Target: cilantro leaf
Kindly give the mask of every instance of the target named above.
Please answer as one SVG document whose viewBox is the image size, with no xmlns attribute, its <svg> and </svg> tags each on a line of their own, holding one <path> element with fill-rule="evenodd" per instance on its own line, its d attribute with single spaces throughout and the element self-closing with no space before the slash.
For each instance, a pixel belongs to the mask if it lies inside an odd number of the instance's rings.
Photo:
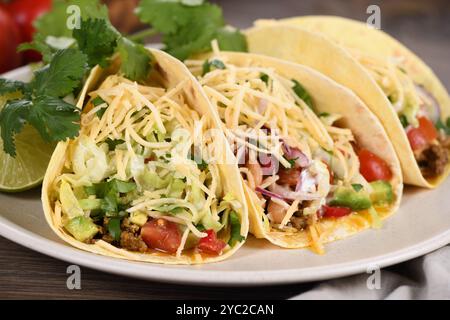
<svg viewBox="0 0 450 320">
<path fill-rule="evenodd" d="M 108 223 L 108 232 L 112 237 L 115 241 L 120 241 L 121 233 L 121 227 L 120 229 L 121 222 L 121 218 L 114 217 L 116 218 L 111 218 Z"/>
<path fill-rule="evenodd" d="M 194 54 L 204 52 L 210 50 L 210 44 L 213 39 L 217 39 L 222 50 L 246 51 L 247 47 L 245 37 L 236 29 L 226 28 L 221 8 L 216 5 L 210 4 L 202 1 L 162 0 L 142 0 L 136 11 L 142 22 L 149 24 L 164 36 L 162 38 L 165 45 L 165 50 L 181 60 L 183 60 Z"/>
<path fill-rule="evenodd" d="M 80 119 L 80 115 L 76 107 L 66 102 L 61 99 L 49 96 L 38 96 L 33 102 L 33 106 L 29 110 L 28 122 L 37 129 L 43 139 L 48 142 L 55 141 L 62 141 L 68 138 L 73 138 L 78 136 L 80 127 L 79 123 Z"/>
<path fill-rule="evenodd" d="M 115 150 L 117 146 L 122 144 L 126 142 L 125 141 L 120 139 L 113 140 L 113 139 L 108 138 L 104 141 L 108 144 L 109 151 L 111 151 Z"/>
<path fill-rule="evenodd" d="M 357 192 L 361 191 L 363 189 L 363 185 L 359 184 L 352 184 L 352 188 Z"/>
<path fill-rule="evenodd" d="M 28 85 L 22 82 L 18 81 L 9 80 L 9 79 L 0 78 L 0 95 L 3 95 L 9 93 L 20 92 L 25 93 L 29 91 L 29 89 Z"/>
<path fill-rule="evenodd" d="M 268 85 L 270 77 L 266 74 L 265 73 L 261 73 L 260 78 L 266 85 Z"/>
<path fill-rule="evenodd" d="M 3 147 L 5 152 L 11 156 L 15 157 L 16 153 L 16 149 L 14 141 L 14 135 L 19 133 L 27 121 L 28 114 L 30 109 L 32 105 L 31 101 L 25 100 L 12 100 L 7 102 L 1 111 L 0 114 L 1 132 L 1 136 L 3 140 Z"/>
<path fill-rule="evenodd" d="M 37 33 L 41 35 L 44 39 L 48 36 L 61 37 L 71 37 L 73 30 L 68 27 L 69 25 L 73 25 L 77 26 L 76 15 L 74 14 L 76 9 L 71 11 L 70 9 L 78 7 L 81 15 L 80 19 L 95 18 L 108 18 L 108 10 L 106 6 L 99 4 L 99 1 L 95 0 L 60 0 L 58 1 L 53 1 L 52 10 L 49 12 L 39 17 L 34 23 Z M 71 6 L 75 6 L 77 7 L 68 8 Z"/>
<path fill-rule="evenodd" d="M 125 38 L 121 38 L 118 44 L 118 51 L 120 55 L 122 64 L 121 65 L 121 70 L 124 75 L 131 80 L 143 80 L 147 77 L 149 72 L 151 68 L 151 55 L 149 51 L 141 44 L 137 44 Z"/>
<path fill-rule="evenodd" d="M 202 76 L 203 76 L 213 70 L 212 69 L 212 68 L 216 69 L 220 69 L 222 70 L 226 68 L 225 64 L 222 61 L 217 59 L 214 59 L 210 61 L 208 60 L 205 61 L 202 68 Z"/>
<path fill-rule="evenodd" d="M 120 35 L 110 24 L 106 19 L 92 19 L 90 18 L 81 22 L 80 28 L 73 31 L 73 36 L 77 41 L 79 49 L 88 56 L 88 62 L 90 66 L 99 65 L 103 67 L 107 66 L 107 60 L 114 52 L 117 45 L 117 41 Z"/>
<path fill-rule="evenodd" d="M 80 82 L 84 75 L 86 68 L 87 57 L 77 49 L 66 49 L 56 52 L 50 64 L 35 72 L 35 78 L 31 84 L 37 95 L 46 95 L 56 97 L 62 97 L 67 95 L 79 86 Z"/>
<path fill-rule="evenodd" d="M 221 50 L 228 51 L 234 51 L 247 52 L 248 50 L 246 37 L 237 29 L 229 27 L 225 27 L 217 30 L 216 38 L 219 44 Z"/>
<path fill-rule="evenodd" d="M 450 117 L 448 117 L 445 123 L 440 119 L 436 122 L 436 128 L 444 131 L 446 135 L 450 135 Z"/>
<path fill-rule="evenodd" d="M 230 234 L 230 238 L 228 242 L 229 245 L 232 246 L 237 242 L 241 242 L 246 239 L 244 238 L 246 237 L 241 236 L 241 225 L 240 220 L 236 212 L 232 211 L 230 213 L 230 223 L 231 229 Z"/>
<path fill-rule="evenodd" d="M 307 91 L 298 81 L 293 79 L 294 85 L 292 88 L 297 96 L 301 99 L 312 109 L 313 109 L 313 105 L 311 96 L 310 95 Z"/>
</svg>

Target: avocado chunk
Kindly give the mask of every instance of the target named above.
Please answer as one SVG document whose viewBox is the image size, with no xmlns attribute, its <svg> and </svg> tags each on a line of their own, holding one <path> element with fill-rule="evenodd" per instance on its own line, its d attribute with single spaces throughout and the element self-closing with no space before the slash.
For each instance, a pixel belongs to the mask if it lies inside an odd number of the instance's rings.
<svg viewBox="0 0 450 320">
<path fill-rule="evenodd" d="M 186 184 L 180 179 L 174 179 L 170 184 L 168 196 L 172 198 L 181 198 L 186 186 Z"/>
<path fill-rule="evenodd" d="M 358 211 L 365 210 L 371 207 L 372 203 L 367 193 L 362 190 L 357 192 L 353 188 L 347 187 L 342 187 L 337 189 L 332 200 L 328 203 L 332 206 L 335 206 L 351 208 L 354 211 Z"/>
<path fill-rule="evenodd" d="M 98 227 L 91 219 L 84 216 L 79 216 L 69 220 L 64 226 L 67 231 L 76 239 L 79 241 L 84 242 L 93 238 L 99 231 Z"/>
<path fill-rule="evenodd" d="M 370 195 L 371 201 L 372 201 L 374 205 L 381 205 L 393 203 L 394 197 L 392 186 L 390 183 L 385 181 L 379 180 L 380 181 L 375 181 L 370 183 L 370 184 L 373 189 L 373 191 Z"/>
<path fill-rule="evenodd" d="M 147 221 L 148 219 L 148 217 L 146 213 L 141 211 L 138 211 L 130 213 L 130 215 L 129 219 L 132 223 L 142 227 Z"/>
</svg>

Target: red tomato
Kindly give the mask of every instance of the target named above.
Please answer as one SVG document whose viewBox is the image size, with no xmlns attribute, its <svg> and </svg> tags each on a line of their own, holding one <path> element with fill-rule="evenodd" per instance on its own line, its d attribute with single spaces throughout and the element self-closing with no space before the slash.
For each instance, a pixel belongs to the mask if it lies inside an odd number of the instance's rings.
<svg viewBox="0 0 450 320">
<path fill-rule="evenodd" d="M 321 212 L 323 216 L 323 217 L 330 218 L 337 218 L 345 216 L 350 214 L 353 211 L 349 208 L 345 207 L 333 207 L 325 205 L 321 207 Z"/>
<path fill-rule="evenodd" d="M 213 255 L 219 255 L 222 251 L 225 248 L 226 244 L 224 241 L 217 239 L 215 231 L 211 229 L 206 231 L 208 235 L 205 237 L 200 239 L 199 243 L 197 247 L 201 252 Z"/>
<path fill-rule="evenodd" d="M 427 145 L 438 137 L 438 132 L 433 124 L 428 118 L 424 117 L 418 118 L 419 124 L 418 128 L 410 128 L 407 132 L 408 139 L 413 150 L 419 150 L 426 147 Z"/>
<path fill-rule="evenodd" d="M 360 162 L 360 172 L 368 182 L 380 180 L 389 181 L 392 177 L 392 173 L 387 163 L 376 155 L 365 149 L 361 149 L 358 153 L 358 155 Z"/>
<path fill-rule="evenodd" d="M 0 70 L 0 74 L 20 66 L 21 62 L 21 55 L 16 51 L 17 47 L 20 43 L 20 34 L 19 29 L 7 12 L 0 7 Z"/>
<path fill-rule="evenodd" d="M 14 0 L 2 6 L 9 12 L 9 13 L 19 27 L 21 35 L 21 42 L 31 42 L 33 38 L 35 31 L 34 24 L 33 26 L 34 21 L 42 15 L 50 10 L 52 5 L 52 0 Z M 32 51 L 25 51 L 25 57 L 27 61 L 37 61 L 41 59 L 39 53 Z"/>
<path fill-rule="evenodd" d="M 168 221 L 164 219 L 156 219 L 146 223 L 141 230 L 141 236 L 144 242 L 151 248 L 163 251 L 170 253 L 175 253 L 180 245 L 181 243 L 181 233 L 176 223 Z"/>
</svg>

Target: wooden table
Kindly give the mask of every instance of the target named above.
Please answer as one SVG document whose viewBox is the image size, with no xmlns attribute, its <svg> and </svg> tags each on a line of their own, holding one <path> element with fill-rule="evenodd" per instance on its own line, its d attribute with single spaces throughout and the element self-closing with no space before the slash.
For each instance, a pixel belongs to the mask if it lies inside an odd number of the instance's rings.
<svg viewBox="0 0 450 320">
<path fill-rule="evenodd" d="M 192 298 L 219 299 L 285 299 L 311 288 L 314 284 L 263 287 L 255 288 L 232 288 L 184 286 L 141 281 L 103 273 L 82 267 L 82 290 L 68 290 L 66 286 L 67 275 L 66 270 L 68 264 L 29 250 L 0 237 L 0 298 L 35 298 L 39 299 L 62 298 L 103 299 L 107 298 L 124 299 L 188 299 Z M 366 9 L 369 4 L 379 4 L 382 11 L 382 28 L 395 36 L 417 53 L 437 72 L 446 87 L 450 89 L 450 25 L 450 1 L 441 0 L 415 1 L 406 0 L 396 1 L 355 0 L 351 1 L 301 0 L 270 1 L 254 0 L 223 0 L 218 2 L 222 4 L 228 23 L 241 27 L 248 27 L 255 18 L 278 18 L 297 15 L 320 14 L 331 14 L 362 19 L 366 17 Z"/>
</svg>

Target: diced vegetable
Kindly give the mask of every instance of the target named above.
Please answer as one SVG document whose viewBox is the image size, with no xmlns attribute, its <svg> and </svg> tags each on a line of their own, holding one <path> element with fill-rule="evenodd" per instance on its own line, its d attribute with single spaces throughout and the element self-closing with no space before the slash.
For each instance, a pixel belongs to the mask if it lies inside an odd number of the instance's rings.
<svg viewBox="0 0 450 320">
<path fill-rule="evenodd" d="M 69 183 L 62 180 L 59 193 L 62 210 L 63 213 L 66 214 L 69 219 L 72 219 L 79 216 L 83 216 L 84 212 L 79 203 L 77 198 L 75 196 L 71 187 Z"/>
<path fill-rule="evenodd" d="M 231 227 L 230 234 L 230 238 L 228 242 L 229 245 L 231 246 L 235 245 L 236 242 L 240 242 L 245 240 L 245 237 L 241 236 L 241 224 L 240 219 L 237 213 L 233 211 L 231 211 L 229 216 L 230 222 L 230 229 Z"/>
<path fill-rule="evenodd" d="M 181 243 L 181 233 L 177 224 L 163 219 L 156 219 L 146 223 L 141 230 L 141 235 L 143 240 L 149 247 L 166 252 L 171 253 L 175 253 L 180 245 Z"/>
<path fill-rule="evenodd" d="M 141 226 L 145 225 L 148 219 L 148 217 L 146 213 L 141 211 L 135 211 L 130 214 L 129 220 L 134 224 Z"/>
<path fill-rule="evenodd" d="M 358 152 L 358 156 L 360 161 L 360 172 L 369 183 L 374 181 L 381 180 L 388 181 L 392 179 L 392 173 L 390 169 L 388 164 L 382 159 L 376 155 L 366 149 L 362 149 Z"/>
<path fill-rule="evenodd" d="M 394 196 L 392 186 L 389 182 L 383 181 L 375 181 L 370 183 L 371 187 L 372 187 L 373 191 L 370 195 L 371 200 L 374 205 L 378 205 L 389 204 L 393 202 L 394 198 Z"/>
<path fill-rule="evenodd" d="M 64 226 L 67 231 L 76 239 L 79 241 L 84 242 L 93 238 L 98 232 L 98 228 L 95 224 L 91 219 L 84 216 L 78 216 L 69 220 Z"/>
<path fill-rule="evenodd" d="M 206 233 L 209 234 L 205 237 L 200 239 L 200 240 L 197 246 L 198 250 L 204 253 L 214 255 L 219 255 L 223 250 L 226 246 L 225 242 L 219 239 L 217 239 L 216 233 L 212 230 L 207 230 Z"/>
<path fill-rule="evenodd" d="M 353 188 L 341 187 L 336 190 L 333 199 L 329 202 L 330 206 L 335 207 L 344 207 L 352 209 L 354 211 L 358 211 L 367 209 L 371 207 L 372 205 L 371 201 L 368 195 L 363 191 L 356 192 Z"/>
<path fill-rule="evenodd" d="M 330 218 L 338 218 L 349 215 L 352 211 L 352 209 L 345 207 L 336 207 L 324 205 L 321 209 L 323 217 Z"/>
</svg>

